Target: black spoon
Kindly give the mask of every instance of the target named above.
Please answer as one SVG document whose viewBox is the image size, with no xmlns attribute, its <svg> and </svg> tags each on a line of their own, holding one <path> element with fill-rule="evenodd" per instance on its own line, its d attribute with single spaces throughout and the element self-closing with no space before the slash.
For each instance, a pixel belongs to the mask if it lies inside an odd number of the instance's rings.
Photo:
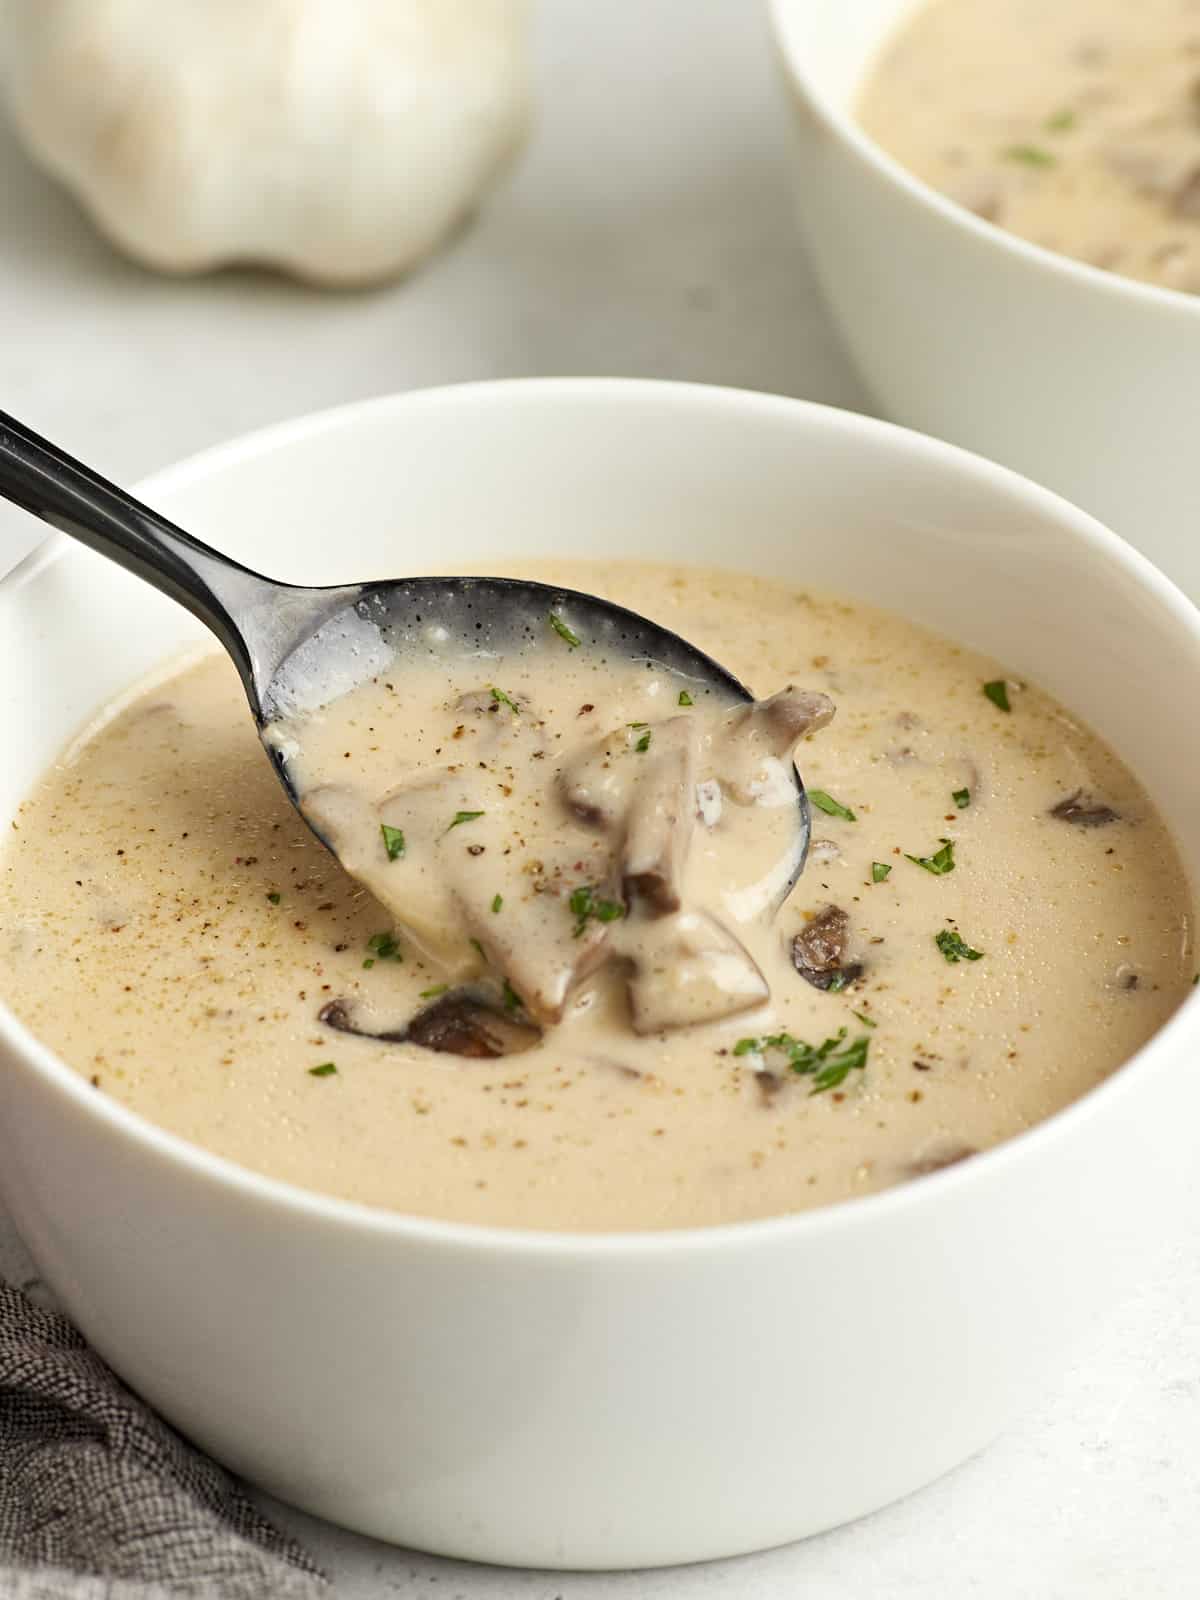
<svg viewBox="0 0 1200 1600">
<path fill-rule="evenodd" d="M 260 735 L 282 715 L 322 705 L 371 675 L 399 650 L 420 650 L 426 629 L 445 629 L 471 649 L 501 653 L 545 636 L 552 616 L 587 648 L 661 665 L 688 678 L 699 692 L 732 704 L 751 701 L 751 693 L 717 662 L 679 636 L 625 608 L 587 594 L 523 580 L 482 577 L 423 577 L 316 588 L 285 584 L 258 574 L 207 546 L 9 416 L 0 411 L 0 495 L 126 568 L 185 607 L 212 631 L 237 665 Z M 803 867 L 811 828 L 807 797 L 797 772 L 796 847 L 789 891 Z M 292 803 L 299 805 L 284 756 L 268 742 L 266 747 Z"/>
</svg>

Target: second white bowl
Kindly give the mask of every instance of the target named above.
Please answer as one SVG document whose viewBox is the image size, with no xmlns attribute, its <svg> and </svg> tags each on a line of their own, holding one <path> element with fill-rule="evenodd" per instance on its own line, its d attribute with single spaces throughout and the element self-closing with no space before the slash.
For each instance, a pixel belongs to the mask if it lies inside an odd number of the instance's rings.
<svg viewBox="0 0 1200 1600">
<path fill-rule="evenodd" d="M 854 99 L 884 40 L 913 8 L 913 0 L 768 0 L 797 112 L 796 176 L 802 227 L 824 293 L 856 366 L 888 415 L 978 451 L 1052 486 L 1098 515 L 1144 552 L 1195 598 L 1200 596 L 1200 461 L 1195 438 L 1200 405 L 1200 298 L 1124 279 L 1045 250 L 979 219 L 913 177 L 861 131 L 851 115 Z"/>
</svg>

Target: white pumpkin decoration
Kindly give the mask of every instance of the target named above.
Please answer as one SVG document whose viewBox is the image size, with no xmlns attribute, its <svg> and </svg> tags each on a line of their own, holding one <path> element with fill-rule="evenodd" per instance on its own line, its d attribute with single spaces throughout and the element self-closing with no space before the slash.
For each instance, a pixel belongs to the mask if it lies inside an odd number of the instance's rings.
<svg viewBox="0 0 1200 1600">
<path fill-rule="evenodd" d="M 12 120 L 35 158 L 70 187 L 116 244 L 153 268 L 190 273 L 234 262 L 269 264 L 325 285 L 358 285 L 396 274 L 426 255 L 468 210 L 518 146 L 525 129 L 529 96 L 526 40 L 529 0 L 5 0 L 0 10 L 0 77 Z"/>
</svg>

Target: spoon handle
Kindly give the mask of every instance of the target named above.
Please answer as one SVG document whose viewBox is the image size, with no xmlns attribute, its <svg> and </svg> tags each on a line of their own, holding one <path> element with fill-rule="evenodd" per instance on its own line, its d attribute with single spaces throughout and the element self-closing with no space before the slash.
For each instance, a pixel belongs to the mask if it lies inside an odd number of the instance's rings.
<svg viewBox="0 0 1200 1600">
<path fill-rule="evenodd" d="M 232 655 L 249 689 L 255 673 L 253 639 L 247 640 L 247 620 L 271 608 L 288 590 L 208 547 L 7 414 L 0 411 L 0 495 L 114 561 L 172 598 L 207 625 Z"/>
</svg>

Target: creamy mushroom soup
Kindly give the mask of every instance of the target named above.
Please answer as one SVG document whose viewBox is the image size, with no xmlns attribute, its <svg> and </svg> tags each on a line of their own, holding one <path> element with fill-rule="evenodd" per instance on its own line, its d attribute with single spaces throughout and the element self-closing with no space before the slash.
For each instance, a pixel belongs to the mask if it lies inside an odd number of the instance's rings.
<svg viewBox="0 0 1200 1600">
<path fill-rule="evenodd" d="M 917 176 L 987 220 L 1045 247 L 1133 278 L 1193 293 L 1200 292 L 1200 4 L 1192 0 L 936 0 L 918 10 L 887 45 L 859 100 L 859 119 L 868 133 Z"/>
<path fill-rule="evenodd" d="M 1178 1005 L 1191 984 L 1190 900 L 1180 860 L 1146 793 L 1109 750 L 1033 685 L 894 616 L 745 576 L 686 569 L 564 563 L 515 571 L 631 604 L 694 641 L 770 700 L 740 708 L 656 667 L 600 662 L 547 619 L 546 638 L 521 657 L 394 664 L 332 705 L 274 729 L 314 822 L 343 849 L 354 878 L 324 849 L 283 795 L 224 657 L 183 662 L 135 691 L 86 732 L 20 810 L 5 853 L 0 979 L 22 1020 L 97 1088 L 157 1123 L 243 1165 L 312 1189 L 425 1216 L 517 1226 L 584 1230 L 680 1227 L 787 1213 L 884 1188 L 973 1155 L 1062 1108 L 1120 1066 Z M 790 896 L 798 802 L 787 756 L 794 741 L 814 816 L 809 862 Z"/>
</svg>

